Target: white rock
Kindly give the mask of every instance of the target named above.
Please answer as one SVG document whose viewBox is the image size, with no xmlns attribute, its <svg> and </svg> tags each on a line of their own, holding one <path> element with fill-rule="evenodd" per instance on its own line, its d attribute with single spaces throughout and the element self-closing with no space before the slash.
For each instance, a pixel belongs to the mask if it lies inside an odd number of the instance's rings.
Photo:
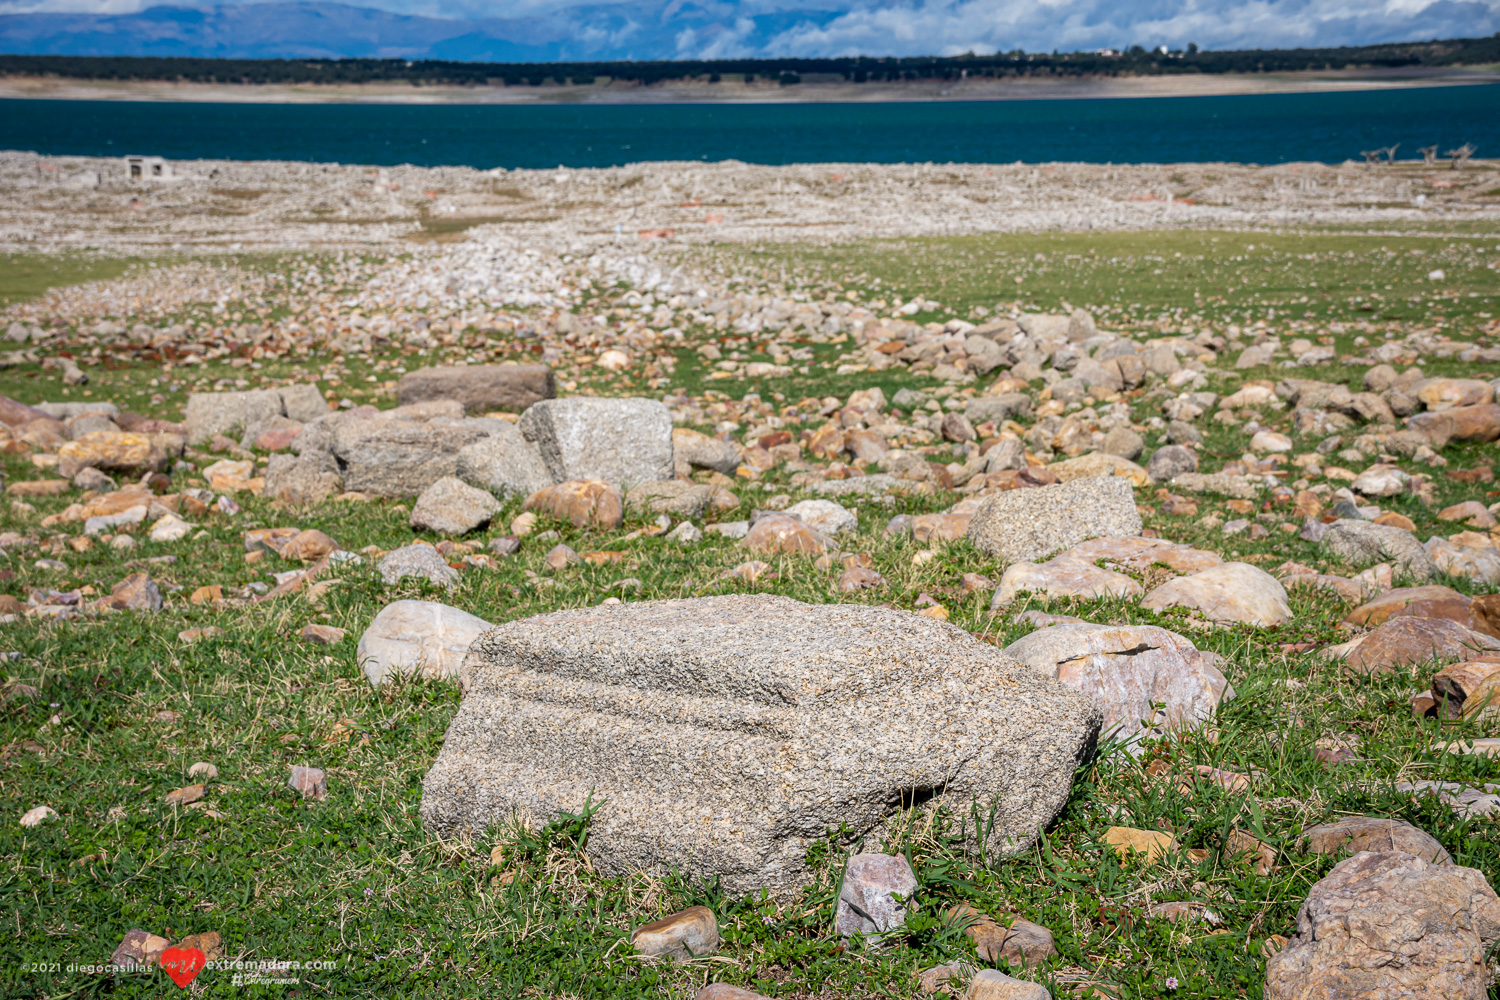
<svg viewBox="0 0 1500 1000">
<path fill-rule="evenodd" d="M 1278 453 L 1291 451 L 1293 447 L 1293 441 L 1287 435 L 1272 431 L 1262 430 L 1254 434 L 1250 443 L 1250 450 L 1254 452 L 1267 452 Z"/>
<path fill-rule="evenodd" d="M 357 649 L 357 661 L 373 685 L 379 685 L 391 674 L 418 674 L 423 677 L 438 678 L 455 675 L 473 640 L 491 627 L 490 623 L 460 610 L 436 602 L 402 600 L 391 603 L 379 613 L 361 636 Z"/>
<path fill-rule="evenodd" d="M 1243 621 L 1266 627 L 1282 624 L 1291 617 L 1286 591 L 1277 580 L 1255 566 L 1239 562 L 1227 562 L 1199 573 L 1167 581 L 1149 593 L 1142 602 L 1143 607 L 1154 610 L 1175 606 L 1197 609 L 1209 621 Z"/>
<path fill-rule="evenodd" d="M 191 524 L 173 514 L 169 513 L 164 515 L 153 524 L 149 533 L 150 540 L 154 542 L 170 542 L 179 540 L 187 536 L 194 529 Z"/>
<path fill-rule="evenodd" d="M 684 521 L 665 536 L 670 540 L 679 544 L 690 544 L 701 540 L 703 536 L 702 532 L 690 521 Z"/>
<path fill-rule="evenodd" d="M 858 518 L 846 508 L 834 501 L 822 499 L 803 500 L 787 509 L 786 513 L 799 517 L 804 523 L 828 535 L 833 535 L 858 529 Z"/>
<path fill-rule="evenodd" d="M 58 814 L 49 806 L 41 805 L 33 808 L 24 813 L 20 820 L 21 826 L 30 828 L 38 826 L 48 819 L 57 818 Z"/>
</svg>

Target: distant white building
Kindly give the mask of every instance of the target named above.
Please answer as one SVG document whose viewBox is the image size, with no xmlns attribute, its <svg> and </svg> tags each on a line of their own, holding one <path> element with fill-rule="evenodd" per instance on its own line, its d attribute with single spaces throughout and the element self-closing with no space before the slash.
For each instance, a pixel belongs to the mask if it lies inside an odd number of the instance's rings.
<svg viewBox="0 0 1500 1000">
<path fill-rule="evenodd" d="M 171 164 L 163 158 L 158 156 L 140 156 L 126 155 L 125 160 L 128 177 L 133 180 L 171 180 L 176 178 Z"/>
</svg>

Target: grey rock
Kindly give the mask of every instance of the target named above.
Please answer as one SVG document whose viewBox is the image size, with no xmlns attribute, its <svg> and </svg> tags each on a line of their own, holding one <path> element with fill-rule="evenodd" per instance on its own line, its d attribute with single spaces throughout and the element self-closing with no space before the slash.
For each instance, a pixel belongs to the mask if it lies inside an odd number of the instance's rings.
<svg viewBox="0 0 1500 1000">
<path fill-rule="evenodd" d="M 425 423 L 389 418 L 341 422 L 333 430 L 332 452 L 342 470 L 345 489 L 394 498 L 415 496 L 437 479 L 456 474 L 459 451 L 487 436 L 487 430 L 464 421 L 449 423 Z"/>
<path fill-rule="evenodd" d="M 395 675 L 418 676 L 437 679 L 455 676 L 474 639 L 492 626 L 487 622 L 466 612 L 440 603 L 414 600 L 399 600 L 388 605 L 380 611 L 361 636 L 357 648 L 357 664 L 374 686 Z"/>
<path fill-rule="evenodd" d="M 394 585 L 407 578 L 425 579 L 435 584 L 449 588 L 457 587 L 459 575 L 431 545 L 413 544 L 393 550 L 380 560 L 377 567 L 386 585 Z"/>
<path fill-rule="evenodd" d="M 268 459 L 264 492 L 265 496 L 298 506 L 317 503 L 342 492 L 343 482 L 340 474 L 322 461 L 288 454 L 274 454 Z"/>
<path fill-rule="evenodd" d="M 627 399 L 575 397 L 566 399 L 542 401 L 527 409 L 518 425 L 525 438 L 536 445 L 554 482 L 596 479 L 624 488 L 674 478 L 672 422 L 670 411 L 660 402 L 638 398 Z"/>
<path fill-rule="evenodd" d="M 283 416 L 300 423 L 304 423 L 329 414 L 328 403 L 315 384 L 303 383 L 292 386 L 283 387 L 276 390 L 281 399 Z"/>
<path fill-rule="evenodd" d="M 685 464 L 690 469 L 703 469 L 717 471 L 727 475 L 734 475 L 741 461 L 741 448 L 734 443 L 684 428 L 676 428 L 672 434 L 674 464 Z"/>
<path fill-rule="evenodd" d="M 82 469 L 74 475 L 72 482 L 75 488 L 82 490 L 92 490 L 103 492 L 115 489 L 116 485 L 115 481 L 99 469 L 89 466 Z"/>
<path fill-rule="evenodd" d="M 624 498 L 626 510 L 640 512 L 665 513 L 681 518 L 701 518 L 708 510 L 715 494 L 715 487 L 678 480 L 643 483 L 629 490 Z"/>
<path fill-rule="evenodd" d="M 853 855 L 847 862 L 835 914 L 835 930 L 844 936 L 865 935 L 877 940 L 882 934 L 903 927 L 908 912 L 904 902 L 915 893 L 918 883 L 910 864 L 904 856 L 873 853 Z"/>
<path fill-rule="evenodd" d="M 871 496 L 887 494 L 901 484 L 894 476 L 882 473 L 863 476 L 855 476 L 842 480 L 827 480 L 810 484 L 807 489 L 812 492 L 827 496 L 867 495 Z"/>
<path fill-rule="evenodd" d="M 267 423 L 274 418 L 284 416 L 281 397 L 276 390 L 250 390 L 239 392 L 207 393 L 194 393 L 189 396 L 184 419 L 188 434 L 188 444 L 195 447 L 204 444 L 219 434 L 238 439 L 250 427 Z"/>
<path fill-rule="evenodd" d="M 1145 442 L 1141 435 L 1127 427 L 1117 426 L 1106 434 L 1100 451 L 1133 461 L 1144 452 Z"/>
<path fill-rule="evenodd" d="M 420 369 L 403 375 L 397 385 L 397 399 L 402 406 L 434 400 L 458 400 L 468 414 L 498 411 L 520 412 L 541 401 L 554 398 L 556 394 L 555 377 L 551 369 L 542 365 L 503 365 L 439 366 Z"/>
<path fill-rule="evenodd" d="M 1401 820 L 1366 816 L 1349 816 L 1332 823 L 1319 825 L 1304 829 L 1301 840 L 1312 853 L 1328 855 L 1350 855 L 1365 851 L 1382 852 L 1395 850 L 1409 853 L 1435 865 L 1453 864 L 1452 857 L 1438 841 L 1426 832 Z"/>
<path fill-rule="evenodd" d="M 1203 434 L 1189 422 L 1181 420 L 1174 420 L 1169 423 L 1167 433 L 1167 440 L 1170 444 L 1177 445 L 1192 443 L 1201 444 L 1203 440 Z"/>
<path fill-rule="evenodd" d="M 1160 448 L 1153 454 L 1147 466 L 1147 473 L 1153 482 L 1169 482 L 1181 475 L 1198 472 L 1198 455 L 1191 449 L 1183 445 L 1171 444 Z"/>
<path fill-rule="evenodd" d="M 455 473 L 463 481 L 503 497 L 525 497 L 554 483 L 537 447 L 525 439 L 517 427 L 505 421 L 499 421 L 489 435 L 461 448 L 456 456 Z"/>
<path fill-rule="evenodd" d="M 984 455 L 985 463 L 983 471 L 987 474 L 992 474 L 1013 469 L 1018 470 L 1026 467 L 1025 444 L 1020 440 L 1010 437 L 1005 437 L 996 442 Z"/>
<path fill-rule="evenodd" d="M 1006 420 L 1029 415 L 1033 409 L 1033 401 L 1029 395 L 1022 393 L 1008 393 L 995 396 L 979 396 L 972 399 L 966 404 L 964 415 L 972 424 L 976 425 L 992 420 L 998 425 Z"/>
<path fill-rule="evenodd" d="M 667 539 L 680 545 L 692 544 L 702 540 L 704 533 L 689 521 L 684 521 L 679 524 L 666 535 Z"/>
<path fill-rule="evenodd" d="M 1329 525 L 1320 543 L 1333 556 L 1354 565 L 1362 567 L 1383 561 L 1393 561 L 1397 577 L 1407 577 L 1419 583 L 1428 581 L 1438 570 L 1432 557 L 1411 532 L 1392 525 L 1381 525 L 1361 520 L 1341 519 Z"/>
<path fill-rule="evenodd" d="M 1263 487 L 1261 481 L 1245 476 L 1239 476 L 1216 473 L 1207 474 L 1191 472 L 1177 475 L 1170 480 L 1170 485 L 1192 493 L 1210 493 L 1240 499 L 1254 499 L 1258 497 Z"/>
<path fill-rule="evenodd" d="M 726 522 L 719 522 L 707 526 L 707 531 L 729 539 L 743 539 L 747 537 L 750 527 L 750 522 L 746 519 Z"/>
<path fill-rule="evenodd" d="M 1318 517 L 1307 517 L 1298 533 L 1299 540 L 1316 543 L 1322 542 L 1327 534 L 1329 526 Z"/>
<path fill-rule="evenodd" d="M 789 890 L 807 881 L 806 848 L 842 822 L 876 843 L 914 787 L 967 812 L 972 801 L 995 820 L 988 847 L 996 853 L 1024 850 L 1065 802 L 1074 769 L 1098 736 L 1099 712 L 1085 697 L 1047 680 L 955 626 L 897 610 L 860 605 L 806 605 L 777 595 L 730 596 L 612 605 L 551 613 L 497 626 L 476 641 L 460 673 L 465 697 L 424 785 L 421 815 L 428 830 L 448 837 L 514 819 L 539 828 L 563 811 L 578 812 L 589 795 L 608 802 L 594 817 L 586 849 L 595 867 L 606 873 L 679 871 L 697 878 L 719 876 L 727 891 Z"/>
<path fill-rule="evenodd" d="M 87 434 L 95 432 L 119 432 L 120 428 L 109 415 L 101 413 L 88 413 L 67 420 L 66 433 L 69 440 L 79 440 Z"/>
<path fill-rule="evenodd" d="M 293 766 L 288 777 L 287 787 L 299 793 L 303 799 L 321 800 L 326 799 L 328 793 L 325 773 L 321 769 L 303 766 Z"/>
<path fill-rule="evenodd" d="M 904 536 L 910 536 L 913 531 L 913 525 L 914 519 L 912 515 L 902 514 L 891 517 L 885 526 L 885 533 L 889 535 Z"/>
<path fill-rule="evenodd" d="M 37 404 L 36 408 L 58 420 L 65 421 L 87 414 L 101 414 L 113 417 L 120 412 L 116 404 L 101 401 L 99 402 L 45 402 Z"/>
<path fill-rule="evenodd" d="M 409 525 L 415 530 L 451 535 L 462 535 L 486 525 L 502 506 L 491 493 L 469 485 L 455 476 L 447 476 L 437 480 L 422 491 L 413 507 Z"/>
<path fill-rule="evenodd" d="M 931 398 L 929 394 L 921 391 L 908 388 L 898 389 L 891 402 L 895 407 L 905 410 L 911 410 L 923 406 Z"/>
<path fill-rule="evenodd" d="M 1421 997 L 1481 1000 L 1487 996 L 1490 976 L 1484 957 L 1500 937 L 1500 901 L 1480 870 L 1451 865 L 1433 865 L 1404 851 L 1362 852 L 1337 864 L 1328 875 L 1313 886 L 1297 915 L 1297 932 L 1286 948 L 1267 961 L 1265 1000 L 1373 1000 L 1379 998 Z"/>
<path fill-rule="evenodd" d="M 514 554 L 520 550 L 521 544 L 519 539 L 513 536 L 501 536 L 490 540 L 486 548 L 491 554 L 501 557 L 507 557 Z"/>
<path fill-rule="evenodd" d="M 1005 491 L 985 500 L 974 514 L 966 535 L 979 550 L 1006 563 L 1034 562 L 1095 537 L 1129 537 L 1141 534 L 1142 525 L 1130 481 L 1122 477 L 1097 475 L 1058 485 Z"/>
</svg>

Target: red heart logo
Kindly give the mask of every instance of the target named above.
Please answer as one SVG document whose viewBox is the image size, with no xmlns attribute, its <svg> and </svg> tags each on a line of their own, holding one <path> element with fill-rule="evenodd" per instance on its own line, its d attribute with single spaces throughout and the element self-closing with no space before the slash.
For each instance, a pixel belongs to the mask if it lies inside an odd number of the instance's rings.
<svg viewBox="0 0 1500 1000">
<path fill-rule="evenodd" d="M 198 948 L 185 948 L 171 947 L 162 952 L 160 961 L 161 965 L 180 988 L 185 988 L 206 965 L 206 954 Z"/>
</svg>

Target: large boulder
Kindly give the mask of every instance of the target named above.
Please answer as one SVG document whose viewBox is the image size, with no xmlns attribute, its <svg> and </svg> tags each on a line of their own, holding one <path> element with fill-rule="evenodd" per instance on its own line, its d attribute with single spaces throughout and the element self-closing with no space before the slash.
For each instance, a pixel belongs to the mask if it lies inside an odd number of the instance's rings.
<svg viewBox="0 0 1500 1000">
<path fill-rule="evenodd" d="M 1493 656 L 1500 648 L 1500 641 L 1455 622 L 1444 619 L 1407 616 L 1393 617 L 1370 632 L 1347 643 L 1331 648 L 1330 654 L 1343 658 L 1351 670 L 1366 674 L 1388 673 L 1395 668 L 1432 662 L 1453 662 Z"/>
<path fill-rule="evenodd" d="M 1142 525 L 1130 481 L 1122 477 L 1109 475 L 1078 479 L 1066 484 L 1004 491 L 986 500 L 974 514 L 967 533 L 976 548 L 1007 563 L 1034 562 L 1086 540 L 1102 536 L 1125 537 L 1141 534 Z"/>
<path fill-rule="evenodd" d="M 527 440 L 535 444 L 554 482 L 596 479 L 624 488 L 644 483 L 670 479 L 674 477 L 672 423 L 671 413 L 665 405 L 648 399 L 575 397 L 538 403 L 524 412 L 518 426 Z"/>
<path fill-rule="evenodd" d="M 464 657 L 474 640 L 491 626 L 488 622 L 458 609 L 440 603 L 414 600 L 398 600 L 382 609 L 361 636 L 357 648 L 357 662 L 372 684 L 379 685 L 394 675 L 413 675 L 428 678 L 444 678 L 457 674 Z"/>
<path fill-rule="evenodd" d="M 1103 713 L 1105 730 L 1128 738 L 1148 728 L 1193 728 L 1210 718 L 1229 687 L 1225 678 L 1187 638 L 1155 626 L 1112 626 L 1082 622 L 1059 624 L 1037 630 L 1007 646 L 1004 652 L 1041 673 L 1089 696 Z"/>
<path fill-rule="evenodd" d="M 1412 533 L 1399 527 L 1352 519 L 1341 519 L 1330 524 L 1320 543 L 1330 554 L 1355 566 L 1361 567 L 1384 561 L 1393 562 L 1397 577 L 1407 577 L 1420 583 L 1429 580 L 1438 570 L 1432 557 Z"/>
<path fill-rule="evenodd" d="M 229 392 L 190 394 L 185 412 L 184 423 L 187 429 L 189 446 L 204 445 L 218 434 L 238 439 L 250 428 L 270 423 L 273 419 L 285 415 L 282 398 L 279 391 L 269 389 Z"/>
<path fill-rule="evenodd" d="M 789 890 L 807 881 L 806 849 L 830 829 L 846 825 L 876 843 L 913 794 L 994 818 L 985 847 L 995 853 L 1025 850 L 1066 801 L 1073 774 L 1097 738 L 1101 713 L 1085 697 L 1049 680 L 954 626 L 907 612 L 861 605 L 808 605 L 777 595 L 730 596 L 619 604 L 550 613 L 497 626 L 475 641 L 459 675 L 465 697 L 424 784 L 421 814 L 429 831 L 448 837 L 516 820 L 537 828 L 592 801 L 605 804 L 593 817 L 586 851 L 603 873 L 678 871 L 704 880 L 718 876 L 727 891 Z"/>
<path fill-rule="evenodd" d="M 1485 955 L 1500 937 L 1500 901 L 1480 870 L 1451 865 L 1434 865 L 1404 851 L 1362 852 L 1338 864 L 1314 886 L 1297 914 L 1297 932 L 1287 947 L 1268 961 L 1265 1000 L 1392 1000 L 1423 997 L 1447 1000 L 1486 1000 L 1490 975 Z"/>
<path fill-rule="evenodd" d="M 309 383 L 301 383 L 276 390 L 282 404 L 282 414 L 287 418 L 298 423 L 304 423 L 329 414 L 329 405 L 316 385 Z"/>
<path fill-rule="evenodd" d="M 397 384 L 397 401 L 402 406 L 434 400 L 458 400 L 469 414 L 491 411 L 520 412 L 536 403 L 556 397 L 555 377 L 551 369 L 543 365 L 503 365 L 438 366 L 419 369 L 403 375 Z"/>
<path fill-rule="evenodd" d="M 456 475 L 469 484 L 485 489 L 502 497 L 527 496 L 554 483 L 535 443 L 526 440 L 517 427 L 505 421 L 497 421 L 491 434 L 462 448 L 457 456 Z"/>
<path fill-rule="evenodd" d="M 345 489 L 393 498 L 415 497 L 434 481 L 456 473 L 459 451 L 488 436 L 493 428 L 481 421 L 425 422 L 388 418 L 343 421 L 332 432 L 332 452 L 342 470 Z"/>
</svg>

